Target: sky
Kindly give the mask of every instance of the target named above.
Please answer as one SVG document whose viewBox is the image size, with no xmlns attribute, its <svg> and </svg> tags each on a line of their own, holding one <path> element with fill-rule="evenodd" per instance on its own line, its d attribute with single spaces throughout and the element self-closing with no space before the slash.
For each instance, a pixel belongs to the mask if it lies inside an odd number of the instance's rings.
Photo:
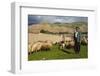
<svg viewBox="0 0 100 76">
<path fill-rule="evenodd" d="M 71 16 L 53 16 L 47 15 L 49 16 L 43 15 L 28 15 L 28 24 L 36 24 L 45 22 L 48 23 L 56 23 L 57 22 L 62 23 L 66 23 L 79 22 L 87 22 L 89 20 L 87 19 L 89 18 L 85 17 Z"/>
</svg>

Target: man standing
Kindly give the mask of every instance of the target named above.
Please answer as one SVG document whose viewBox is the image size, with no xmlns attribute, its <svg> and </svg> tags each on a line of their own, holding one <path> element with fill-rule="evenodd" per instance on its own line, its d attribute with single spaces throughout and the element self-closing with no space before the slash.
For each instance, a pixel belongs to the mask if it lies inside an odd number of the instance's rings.
<svg viewBox="0 0 100 76">
<path fill-rule="evenodd" d="M 76 27 L 74 34 L 74 38 L 75 44 L 74 49 L 76 54 L 79 54 L 80 50 L 81 42 L 81 37 L 80 28 L 78 27 Z"/>
</svg>

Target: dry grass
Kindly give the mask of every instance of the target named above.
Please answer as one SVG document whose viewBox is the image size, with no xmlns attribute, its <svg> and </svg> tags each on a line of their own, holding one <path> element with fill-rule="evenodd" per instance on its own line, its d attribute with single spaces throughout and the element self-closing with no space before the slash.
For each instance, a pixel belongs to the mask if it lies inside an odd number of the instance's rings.
<svg viewBox="0 0 100 76">
<path fill-rule="evenodd" d="M 41 29 L 42 30 L 46 30 L 50 32 L 56 33 L 63 32 L 73 33 L 74 31 L 74 26 L 79 26 L 77 25 L 73 25 L 72 27 L 72 24 L 66 25 L 68 24 L 61 24 L 60 26 L 57 24 L 35 24 L 28 26 L 28 32 L 31 33 L 39 33 Z M 80 27 L 81 32 L 87 32 L 87 26 L 84 24 L 82 24 L 78 27 Z"/>
<path fill-rule="evenodd" d="M 41 33 L 37 34 L 29 33 L 28 36 L 29 34 L 28 39 L 29 44 L 30 43 L 34 43 L 38 41 L 44 41 L 48 40 L 52 42 L 57 42 L 61 41 L 62 37 L 61 39 L 61 36 L 58 35 L 46 34 Z"/>
</svg>

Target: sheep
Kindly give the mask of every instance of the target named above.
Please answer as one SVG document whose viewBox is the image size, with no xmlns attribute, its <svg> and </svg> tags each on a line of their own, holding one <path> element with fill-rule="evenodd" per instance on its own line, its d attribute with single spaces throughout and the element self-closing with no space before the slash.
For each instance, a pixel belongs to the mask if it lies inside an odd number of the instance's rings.
<svg viewBox="0 0 100 76">
<path fill-rule="evenodd" d="M 67 49 L 73 48 L 75 44 L 74 40 L 70 41 L 67 41 L 61 44 L 60 47 L 61 48 L 69 48 Z"/>
<path fill-rule="evenodd" d="M 71 36 L 67 36 L 69 37 L 65 37 L 65 39 L 61 39 L 63 40 L 58 42 L 59 48 L 59 49 L 66 48 L 70 48 L 74 47 L 74 38 Z"/>
<path fill-rule="evenodd" d="M 66 37 L 65 40 L 67 42 L 69 42 L 73 40 L 73 38 L 71 37 Z"/>
<path fill-rule="evenodd" d="M 40 41 L 35 43 L 29 44 L 28 45 L 28 54 L 32 54 L 31 53 L 40 51 L 45 50 L 50 50 L 50 49 L 52 46 L 52 42 L 48 41 L 42 41 L 40 42 Z"/>
<path fill-rule="evenodd" d="M 31 44 L 28 44 L 28 54 L 31 54 Z"/>
<path fill-rule="evenodd" d="M 65 47 L 68 48 L 73 48 L 74 46 L 74 41 L 73 37 L 66 37 L 65 40 L 64 44 L 65 42 Z"/>
<path fill-rule="evenodd" d="M 72 41 L 70 42 L 69 43 L 69 47 L 72 48 L 74 47 L 75 43 L 76 42 Z"/>
<path fill-rule="evenodd" d="M 51 46 L 52 48 L 52 43 L 48 41 L 46 41 L 42 43 L 41 50 L 47 50 L 45 51 L 50 50 Z"/>
<path fill-rule="evenodd" d="M 60 49 L 64 49 L 66 45 L 65 43 L 61 43 L 63 44 L 61 45 Z"/>
<path fill-rule="evenodd" d="M 84 36 L 81 40 L 81 44 L 83 45 L 87 45 L 88 43 L 88 41 Z"/>
<path fill-rule="evenodd" d="M 36 43 L 32 45 L 31 50 L 31 52 L 36 52 L 41 50 L 42 43 L 40 42 L 36 42 Z"/>
<path fill-rule="evenodd" d="M 53 45 L 57 45 L 59 43 L 55 41 L 56 42 L 52 42 Z"/>
</svg>

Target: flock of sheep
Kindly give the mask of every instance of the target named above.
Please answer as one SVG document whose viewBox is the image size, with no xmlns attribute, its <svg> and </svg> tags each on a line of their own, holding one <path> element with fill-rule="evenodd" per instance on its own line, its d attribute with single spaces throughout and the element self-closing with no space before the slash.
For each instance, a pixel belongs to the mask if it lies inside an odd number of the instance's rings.
<svg viewBox="0 0 100 76">
<path fill-rule="evenodd" d="M 34 52 L 42 51 L 45 50 L 46 51 L 51 49 L 52 45 L 53 44 L 49 41 L 39 41 L 35 43 L 33 43 L 28 45 L 28 53 L 30 54 Z"/>
<path fill-rule="evenodd" d="M 70 48 L 74 48 L 75 44 L 75 42 L 73 38 L 74 37 L 66 37 L 64 41 L 59 42 L 59 45 L 61 49 L 65 48 L 70 49 Z M 83 45 L 87 45 L 88 44 L 88 40 L 85 36 L 81 38 L 81 44 Z"/>
<path fill-rule="evenodd" d="M 52 42 L 48 40 L 44 41 L 38 41 L 34 43 L 28 44 L 28 54 L 29 54 L 40 51 L 47 51 L 51 49 L 53 45 L 58 45 L 59 47 L 59 49 L 68 48 L 66 49 L 73 48 L 75 44 L 73 37 L 67 37 L 66 36 L 65 41 Z M 83 45 L 87 45 L 88 43 L 88 39 L 86 37 L 82 37 L 81 40 L 81 44 Z"/>
</svg>

